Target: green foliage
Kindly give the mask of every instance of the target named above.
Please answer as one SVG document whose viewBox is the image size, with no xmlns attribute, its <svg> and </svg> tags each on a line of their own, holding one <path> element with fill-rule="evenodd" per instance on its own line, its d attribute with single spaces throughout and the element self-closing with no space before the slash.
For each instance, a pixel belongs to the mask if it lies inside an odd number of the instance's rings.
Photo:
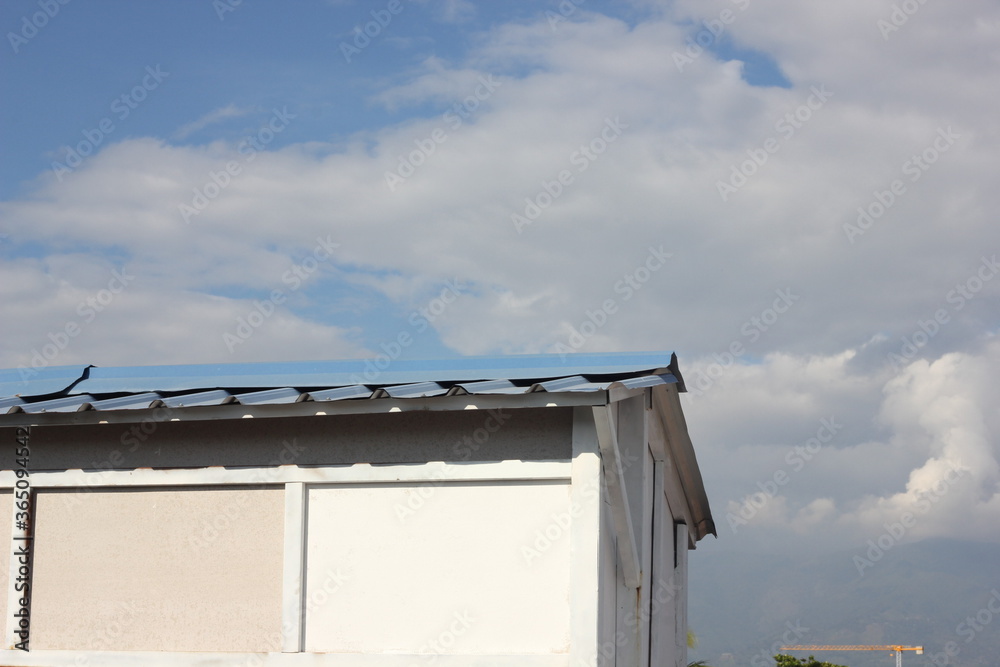
<svg viewBox="0 0 1000 667">
<path fill-rule="evenodd" d="M 800 659 L 787 655 L 779 654 L 774 656 L 776 663 L 776 667 L 845 667 L 845 666 L 827 662 L 822 662 L 818 661 L 811 655 L 805 659 Z"/>
<path fill-rule="evenodd" d="M 687 642 L 688 648 L 693 649 L 697 647 L 697 638 L 695 634 L 692 630 L 688 629 L 687 634 Z M 710 667 L 705 659 L 687 663 L 687 667 Z"/>
</svg>

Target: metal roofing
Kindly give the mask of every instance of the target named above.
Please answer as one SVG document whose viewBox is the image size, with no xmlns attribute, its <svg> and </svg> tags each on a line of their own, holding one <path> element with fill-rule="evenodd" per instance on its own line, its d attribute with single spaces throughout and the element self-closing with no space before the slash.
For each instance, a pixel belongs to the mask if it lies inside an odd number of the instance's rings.
<svg viewBox="0 0 1000 667">
<path fill-rule="evenodd" d="M 256 405 L 319 401 L 389 398 L 401 399 L 463 394 L 522 394 L 534 392 L 601 392 L 616 384 L 630 389 L 677 382 L 680 391 L 685 391 L 674 352 L 623 353 L 608 354 L 514 355 L 495 357 L 462 357 L 438 360 L 392 360 L 383 355 L 372 359 L 334 361 L 126 367 L 68 366 L 37 369 L 24 368 L 0 370 L 0 413 L 71 412 L 85 410 L 129 410 L 160 407 L 186 407 L 231 404 Z"/>
</svg>

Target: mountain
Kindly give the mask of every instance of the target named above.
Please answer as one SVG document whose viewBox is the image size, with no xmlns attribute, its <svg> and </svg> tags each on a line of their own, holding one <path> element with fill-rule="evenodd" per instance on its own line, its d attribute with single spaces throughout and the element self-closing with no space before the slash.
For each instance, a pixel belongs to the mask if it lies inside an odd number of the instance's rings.
<svg viewBox="0 0 1000 667">
<path fill-rule="evenodd" d="M 748 554 L 701 547 L 690 556 L 689 622 L 700 643 L 689 659 L 703 659 L 714 667 L 773 667 L 772 655 L 784 644 L 896 644 L 925 646 L 925 655 L 904 652 L 903 667 L 992 667 L 1000 664 L 1000 544 L 937 539 L 896 546 L 883 553 L 876 547 L 858 560 L 858 551 L 811 554 Z M 889 652 L 845 652 L 815 652 L 818 659 L 852 667 L 895 667 Z M 792 652 L 798 657 L 806 657 L 809 652 Z"/>
</svg>

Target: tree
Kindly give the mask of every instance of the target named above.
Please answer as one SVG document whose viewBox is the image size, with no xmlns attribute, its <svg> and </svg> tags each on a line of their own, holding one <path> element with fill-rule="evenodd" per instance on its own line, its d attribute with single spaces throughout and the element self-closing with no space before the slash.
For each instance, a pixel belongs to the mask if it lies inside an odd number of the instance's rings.
<svg viewBox="0 0 1000 667">
<path fill-rule="evenodd" d="M 827 662 L 822 662 L 818 661 L 811 655 L 806 659 L 799 659 L 792 656 L 782 654 L 774 655 L 776 662 L 776 667 L 845 667 L 845 666 Z"/>
<path fill-rule="evenodd" d="M 688 648 L 693 649 L 697 647 L 697 638 L 695 634 L 692 630 L 688 629 L 687 634 L 687 644 Z M 687 667 L 710 667 L 705 659 L 687 663 Z"/>
</svg>

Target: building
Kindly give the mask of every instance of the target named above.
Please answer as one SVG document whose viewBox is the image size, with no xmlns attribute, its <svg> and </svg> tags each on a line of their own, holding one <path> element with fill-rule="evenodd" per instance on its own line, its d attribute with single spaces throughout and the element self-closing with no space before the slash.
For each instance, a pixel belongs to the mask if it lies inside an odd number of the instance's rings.
<svg viewBox="0 0 1000 667">
<path fill-rule="evenodd" d="M 0 371 L 0 531 L 13 545 L 0 560 L 8 595 L 0 597 L 7 634 L 0 665 L 272 665 L 581 667 L 585 665 L 686 665 L 687 552 L 715 528 L 678 398 L 684 387 L 674 354 L 643 353 L 470 357 L 430 362 L 389 360 L 108 368 L 81 366 Z"/>
</svg>

